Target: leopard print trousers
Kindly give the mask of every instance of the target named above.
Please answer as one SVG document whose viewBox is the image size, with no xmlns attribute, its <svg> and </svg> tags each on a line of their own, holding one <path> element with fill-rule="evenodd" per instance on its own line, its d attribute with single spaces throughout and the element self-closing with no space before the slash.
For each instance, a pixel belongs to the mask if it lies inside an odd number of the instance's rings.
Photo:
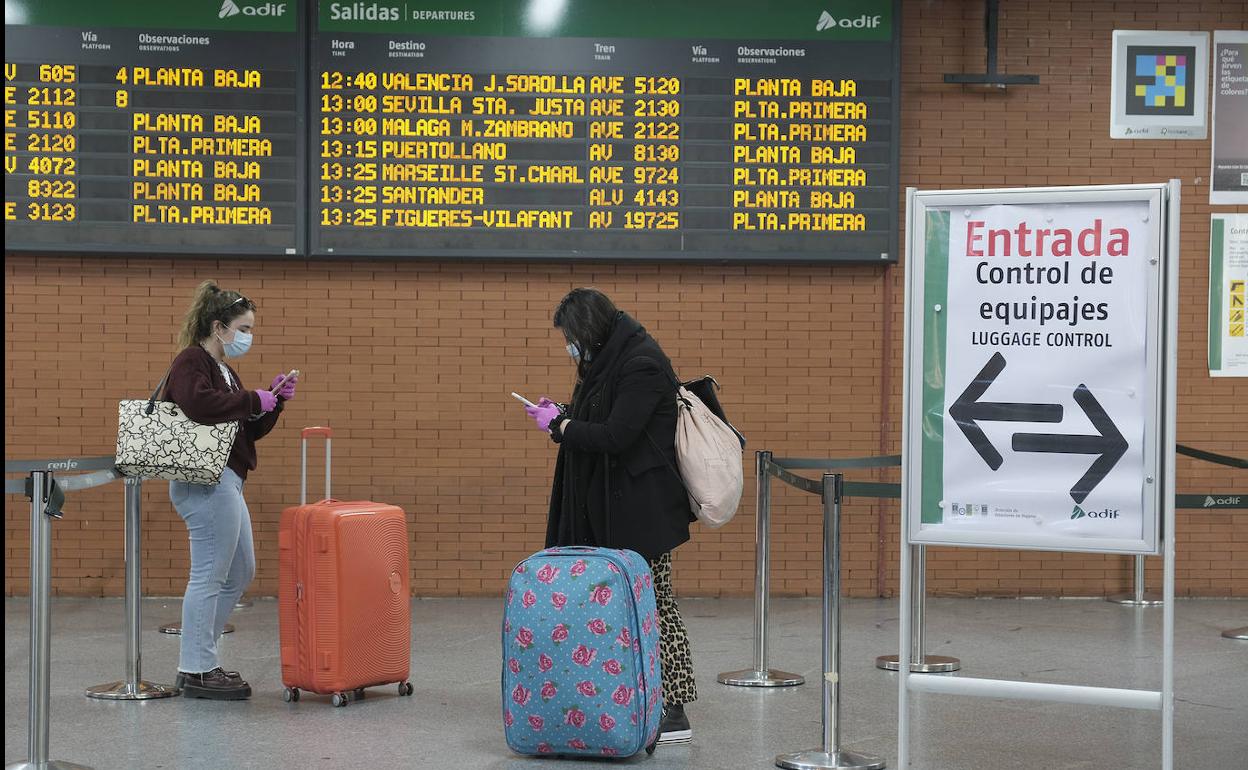
<svg viewBox="0 0 1248 770">
<path fill-rule="evenodd" d="M 697 694 L 688 634 L 673 593 L 671 574 L 671 552 L 649 561 L 653 577 L 660 631 L 660 642 L 659 646 L 662 672 L 664 702 L 671 705 L 682 705 L 696 700 Z"/>
</svg>

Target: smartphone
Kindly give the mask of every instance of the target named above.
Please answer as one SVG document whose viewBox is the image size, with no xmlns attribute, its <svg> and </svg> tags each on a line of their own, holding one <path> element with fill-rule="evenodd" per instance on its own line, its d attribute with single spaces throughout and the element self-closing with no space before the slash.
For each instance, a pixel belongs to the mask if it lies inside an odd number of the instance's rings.
<svg viewBox="0 0 1248 770">
<path fill-rule="evenodd" d="M 300 373 L 298 369 L 293 369 L 285 375 L 279 382 L 270 389 L 270 392 L 277 393 L 290 379 L 298 377 Z"/>
<path fill-rule="evenodd" d="M 517 393 L 513 392 L 512 391 L 511 396 L 515 398 L 521 402 L 528 407 L 532 407 L 536 406 L 535 404 Z"/>
</svg>

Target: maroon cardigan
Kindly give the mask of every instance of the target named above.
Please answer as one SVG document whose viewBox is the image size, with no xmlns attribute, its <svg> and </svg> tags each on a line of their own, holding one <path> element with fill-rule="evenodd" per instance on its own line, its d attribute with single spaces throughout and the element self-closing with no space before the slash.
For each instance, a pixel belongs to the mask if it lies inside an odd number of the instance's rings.
<svg viewBox="0 0 1248 770">
<path fill-rule="evenodd" d="M 243 389 L 237 372 L 227 365 L 238 389 L 230 390 L 215 359 L 200 345 L 192 345 L 181 352 L 175 359 L 171 367 L 163 398 L 175 402 L 190 419 L 205 425 L 240 420 L 241 426 L 226 465 L 245 480 L 248 474 L 257 464 L 256 441 L 269 433 L 275 426 L 283 407 L 283 400 L 279 397 L 277 407 L 271 412 L 252 419 L 261 413 L 259 397 L 255 391 Z"/>
</svg>

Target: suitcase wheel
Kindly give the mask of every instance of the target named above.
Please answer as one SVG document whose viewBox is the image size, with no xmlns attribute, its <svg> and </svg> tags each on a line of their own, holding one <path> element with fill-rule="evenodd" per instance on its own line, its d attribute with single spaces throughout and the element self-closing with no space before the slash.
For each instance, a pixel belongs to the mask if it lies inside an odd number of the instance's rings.
<svg viewBox="0 0 1248 770">
<path fill-rule="evenodd" d="M 647 746 L 645 750 L 648 755 L 652 755 L 655 753 L 658 743 L 658 739 L 656 735 L 656 738 L 651 744 Z"/>
<path fill-rule="evenodd" d="M 293 702 L 297 702 L 300 698 L 300 692 L 298 688 L 284 688 L 282 696 L 283 701 L 288 703 Z"/>
<path fill-rule="evenodd" d="M 359 688 L 354 691 L 353 698 L 355 700 L 362 700 L 365 696 L 365 688 Z"/>
<path fill-rule="evenodd" d="M 410 682 L 400 682 L 398 685 L 398 693 L 400 697 L 406 696 L 410 696 L 413 694 L 414 688 Z"/>
<path fill-rule="evenodd" d="M 344 692 L 339 693 L 335 693 L 332 695 L 331 702 L 334 707 L 345 707 L 350 701 L 349 696 Z"/>
</svg>

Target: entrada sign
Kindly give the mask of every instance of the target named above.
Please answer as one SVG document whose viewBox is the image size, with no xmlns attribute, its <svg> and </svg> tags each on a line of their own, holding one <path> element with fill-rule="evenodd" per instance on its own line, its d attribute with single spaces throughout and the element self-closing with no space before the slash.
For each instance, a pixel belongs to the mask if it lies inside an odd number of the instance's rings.
<svg viewBox="0 0 1248 770">
<path fill-rule="evenodd" d="M 1161 185 L 913 193 L 908 227 L 906 503 L 909 542 L 1064 550 L 1140 553 L 1156 552 L 1164 461 L 1161 424 L 1166 396 L 1163 385 L 1166 340 L 1163 296 L 1169 281 L 1163 223 L 1169 212 L 1168 187 Z"/>
</svg>

